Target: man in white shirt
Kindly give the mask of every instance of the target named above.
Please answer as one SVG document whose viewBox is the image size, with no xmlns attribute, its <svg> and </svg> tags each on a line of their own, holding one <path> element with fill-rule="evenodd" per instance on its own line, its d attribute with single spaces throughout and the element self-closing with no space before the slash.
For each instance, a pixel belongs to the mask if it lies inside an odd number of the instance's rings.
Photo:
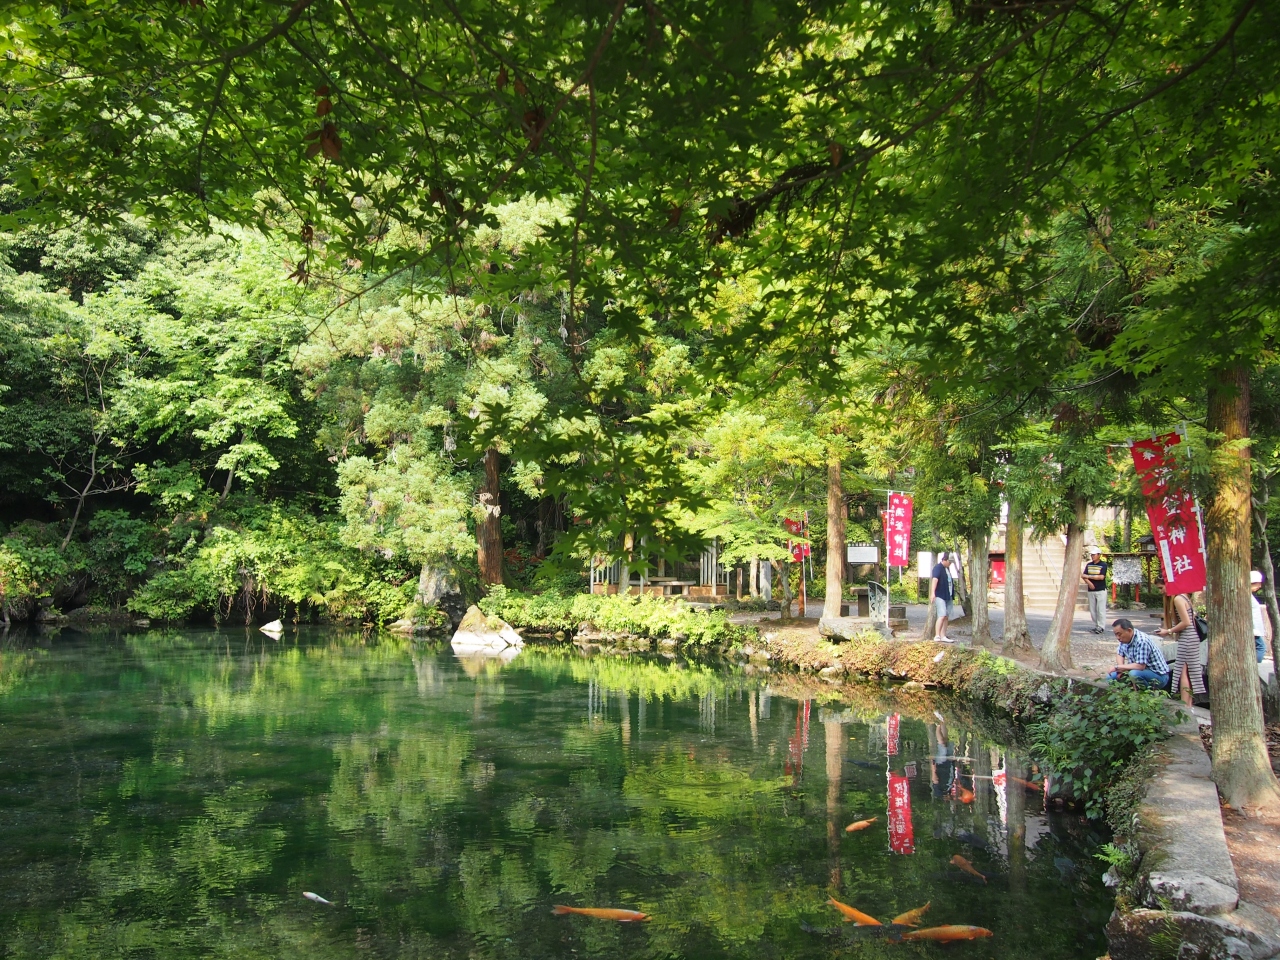
<svg viewBox="0 0 1280 960">
<path fill-rule="evenodd" d="M 1263 577 L 1260 571 L 1255 570 L 1250 573 L 1250 582 L 1252 606 L 1252 616 L 1256 661 L 1261 663 L 1270 644 L 1272 633 L 1270 619 L 1264 606 L 1258 597 L 1258 593 L 1263 583 Z"/>
</svg>

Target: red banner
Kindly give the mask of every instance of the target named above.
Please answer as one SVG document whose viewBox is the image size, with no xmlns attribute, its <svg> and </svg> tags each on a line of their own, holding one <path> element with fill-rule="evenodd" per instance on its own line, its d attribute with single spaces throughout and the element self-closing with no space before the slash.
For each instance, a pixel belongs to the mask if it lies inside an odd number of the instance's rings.
<svg viewBox="0 0 1280 960">
<path fill-rule="evenodd" d="M 904 493 L 890 493 L 887 511 L 884 518 L 886 551 L 889 564 L 896 567 L 905 567 L 909 565 L 913 503 L 912 496 Z"/>
<path fill-rule="evenodd" d="M 908 777 L 891 773 L 888 776 L 888 823 L 890 846 L 892 852 L 900 854 L 912 854 L 914 850 L 914 837 L 909 787 L 910 783 Z"/>
<path fill-rule="evenodd" d="M 900 715 L 896 713 L 889 716 L 887 723 L 886 746 L 888 756 L 894 756 L 898 754 L 900 745 Z"/>
<path fill-rule="evenodd" d="M 1200 509 L 1193 496 L 1181 488 L 1174 476 L 1175 460 L 1167 451 L 1182 440 L 1177 433 L 1135 442 L 1130 447 L 1146 503 L 1148 516 L 1162 566 L 1166 595 L 1203 591 L 1206 583 L 1206 562 Z"/>
<path fill-rule="evenodd" d="M 795 562 L 800 563 L 811 555 L 811 545 L 807 543 L 788 541 L 788 548 L 792 555 Z M 806 522 L 784 518 L 783 523 L 784 527 L 789 532 L 807 538 Z"/>
</svg>

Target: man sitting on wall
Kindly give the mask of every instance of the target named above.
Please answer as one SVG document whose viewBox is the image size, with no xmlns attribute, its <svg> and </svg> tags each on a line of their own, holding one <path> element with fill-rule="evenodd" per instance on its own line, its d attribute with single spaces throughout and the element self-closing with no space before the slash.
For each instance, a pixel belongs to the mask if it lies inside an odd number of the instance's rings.
<svg viewBox="0 0 1280 960">
<path fill-rule="evenodd" d="M 1112 630 L 1118 642 L 1116 667 L 1108 674 L 1109 681 L 1116 681 L 1126 674 L 1131 681 L 1140 686 L 1156 689 L 1167 689 L 1170 681 L 1170 669 L 1158 645 L 1150 635 L 1135 629 L 1127 618 L 1120 618 L 1113 621 Z"/>
</svg>

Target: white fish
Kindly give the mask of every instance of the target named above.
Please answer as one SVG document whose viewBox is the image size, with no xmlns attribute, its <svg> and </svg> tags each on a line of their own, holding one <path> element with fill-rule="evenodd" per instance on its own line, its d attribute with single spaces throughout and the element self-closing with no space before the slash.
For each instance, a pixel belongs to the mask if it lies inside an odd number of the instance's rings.
<svg viewBox="0 0 1280 960">
<path fill-rule="evenodd" d="M 305 891 L 301 894 L 305 898 L 321 905 L 334 906 L 334 904 L 330 901 L 313 892 Z"/>
</svg>

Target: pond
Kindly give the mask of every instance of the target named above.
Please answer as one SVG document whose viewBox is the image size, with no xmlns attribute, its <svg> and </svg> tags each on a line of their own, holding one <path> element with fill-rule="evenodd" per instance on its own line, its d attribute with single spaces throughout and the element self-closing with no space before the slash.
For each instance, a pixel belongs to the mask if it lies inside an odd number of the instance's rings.
<svg viewBox="0 0 1280 960">
<path fill-rule="evenodd" d="M 563 648 L 527 648 L 511 662 L 468 661 L 403 640 L 312 628 L 277 641 L 241 630 L 29 635 L 0 638 L 0 958 L 454 958 L 979 957 L 1097 958 L 1112 900 L 1100 882 L 1099 830 L 1077 817 L 1046 809 L 1024 758 L 960 705 L 872 688 L 837 701 L 796 679 L 655 657 L 589 659 Z M 884 922 L 929 902 L 921 926 L 978 925 L 993 937 L 949 944 L 884 940 L 884 931 L 841 923 L 830 896 Z M 652 919 L 636 924 L 552 913 L 554 904 L 641 910 Z M 959 855 L 983 880 L 951 863 Z"/>
</svg>

